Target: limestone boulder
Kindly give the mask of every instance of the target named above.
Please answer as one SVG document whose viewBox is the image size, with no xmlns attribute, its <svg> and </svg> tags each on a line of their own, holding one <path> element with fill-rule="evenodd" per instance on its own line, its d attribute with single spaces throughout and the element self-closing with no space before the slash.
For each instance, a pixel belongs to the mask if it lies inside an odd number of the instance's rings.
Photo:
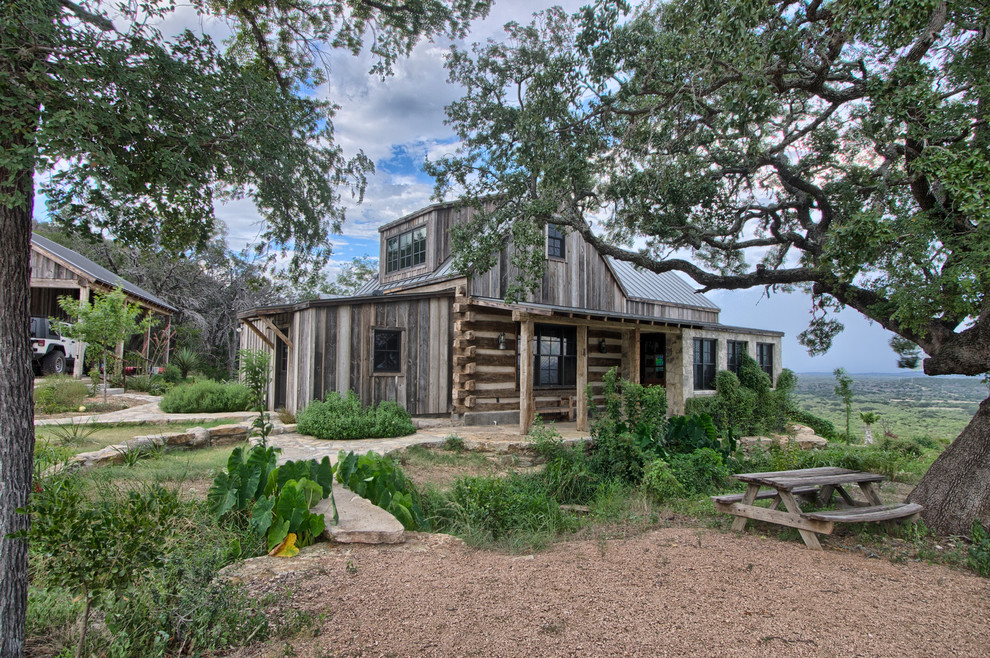
<svg viewBox="0 0 990 658">
<path fill-rule="evenodd" d="M 814 430 L 804 425 L 792 424 L 787 434 L 773 434 L 769 436 L 751 436 L 739 438 L 739 445 L 745 450 L 751 450 L 757 447 L 768 448 L 775 443 L 782 446 L 795 445 L 804 450 L 823 448 L 827 446 L 827 440 L 815 434 Z"/>
</svg>

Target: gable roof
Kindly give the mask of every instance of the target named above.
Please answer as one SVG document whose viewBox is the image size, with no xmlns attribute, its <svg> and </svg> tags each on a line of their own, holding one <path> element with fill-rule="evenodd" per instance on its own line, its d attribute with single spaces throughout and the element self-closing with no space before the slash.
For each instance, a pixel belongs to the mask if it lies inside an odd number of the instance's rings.
<svg viewBox="0 0 990 658">
<path fill-rule="evenodd" d="M 718 306 L 697 291 L 674 271 L 658 273 L 640 268 L 629 262 L 606 257 L 606 261 L 626 295 L 629 299 L 653 302 L 658 301 L 668 303 L 717 310 L 721 310 Z"/>
<path fill-rule="evenodd" d="M 39 235 L 32 234 L 32 245 L 64 261 L 74 268 L 80 271 L 97 282 L 110 287 L 119 287 L 132 296 L 143 300 L 173 312 L 178 310 L 160 298 L 131 283 L 75 251 Z"/>
</svg>

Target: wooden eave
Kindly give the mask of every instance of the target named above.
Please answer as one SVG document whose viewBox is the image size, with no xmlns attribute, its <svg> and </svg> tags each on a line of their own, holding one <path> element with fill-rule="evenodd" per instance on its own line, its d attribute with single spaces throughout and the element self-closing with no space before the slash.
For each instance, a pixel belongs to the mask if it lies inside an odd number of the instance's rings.
<svg viewBox="0 0 990 658">
<path fill-rule="evenodd" d="M 55 279 L 37 278 L 32 276 L 30 284 L 31 288 L 80 288 L 85 287 L 96 288 L 107 293 L 114 290 L 115 286 L 110 285 L 106 282 L 100 280 L 79 268 L 70 262 L 49 251 L 40 245 L 32 244 L 32 249 L 36 249 L 47 258 L 72 272 L 76 275 L 76 279 Z M 173 315 L 173 310 L 162 306 L 151 301 L 135 295 L 122 289 L 126 298 L 129 302 L 148 310 L 153 311 L 161 315 L 169 316 Z"/>
<path fill-rule="evenodd" d="M 455 293 L 453 287 L 442 290 L 429 292 L 409 293 L 379 294 L 325 299 L 309 300 L 292 304 L 277 305 L 265 307 L 258 307 L 241 312 L 237 316 L 239 320 L 258 318 L 286 313 L 295 313 L 307 309 L 367 303 L 382 303 L 414 299 L 422 299 L 446 297 L 453 297 Z"/>
</svg>

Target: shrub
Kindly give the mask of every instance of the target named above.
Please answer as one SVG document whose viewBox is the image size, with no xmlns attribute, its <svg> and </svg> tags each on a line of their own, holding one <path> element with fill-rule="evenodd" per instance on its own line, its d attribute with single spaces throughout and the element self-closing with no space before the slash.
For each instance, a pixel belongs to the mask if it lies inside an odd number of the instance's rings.
<svg viewBox="0 0 990 658">
<path fill-rule="evenodd" d="M 617 479 L 630 484 L 638 484 L 642 477 L 644 464 L 658 451 L 667 423 L 666 416 L 667 402 L 663 387 L 645 386 L 619 378 L 617 368 L 612 368 L 603 377 L 604 411 L 592 424 L 591 433 L 595 441 L 586 464 L 591 473 L 601 480 Z"/>
<path fill-rule="evenodd" d="M 831 441 L 837 438 L 836 428 L 832 422 L 826 419 L 817 416 L 807 411 L 799 409 L 791 409 L 789 413 L 789 418 L 794 422 L 808 426 L 819 436 Z"/>
<path fill-rule="evenodd" d="M 34 391 L 35 408 L 42 414 L 52 414 L 76 410 L 88 395 L 90 389 L 86 384 L 67 375 L 54 375 L 44 378 Z"/>
<path fill-rule="evenodd" d="M 686 413 L 691 414 L 706 414 L 710 416 L 719 432 L 725 434 L 731 431 L 737 435 L 757 435 L 785 431 L 788 418 L 793 407 L 791 396 L 798 380 L 792 371 L 784 369 L 778 377 L 776 388 L 772 388 L 770 377 L 763 371 L 752 357 L 743 354 L 737 375 L 729 371 L 721 371 L 716 374 L 716 396 L 690 398 L 686 404 Z"/>
<path fill-rule="evenodd" d="M 180 369 L 174 364 L 169 363 L 164 369 L 162 375 L 163 379 L 167 382 L 174 385 L 180 383 L 184 378 Z"/>
<path fill-rule="evenodd" d="M 246 386 L 238 383 L 221 383 L 210 380 L 202 380 L 191 384 L 174 387 L 165 394 L 160 404 L 161 410 L 167 413 L 217 413 L 249 410 L 252 395 Z"/>
<path fill-rule="evenodd" d="M 729 476 L 729 472 L 721 455 L 710 448 L 702 448 L 691 453 L 672 456 L 670 462 L 670 469 L 677 481 L 681 483 L 686 491 L 693 494 L 709 494 L 716 493 L 724 489 Z"/>
<path fill-rule="evenodd" d="M 504 478 L 494 477 L 466 477 L 456 480 L 448 495 L 433 503 L 436 507 L 438 529 L 470 535 L 477 539 L 496 541 L 518 535 L 535 534 L 556 534 L 567 525 L 557 501 L 550 497 L 537 479 L 515 474 Z"/>
<path fill-rule="evenodd" d="M 971 537 L 972 543 L 968 550 L 967 564 L 983 577 L 990 577 L 990 536 L 978 520 L 974 520 Z"/>
<path fill-rule="evenodd" d="M 912 457 L 919 457 L 923 454 L 925 449 L 919 441 L 911 439 L 903 439 L 884 436 L 880 441 L 875 444 L 877 448 L 881 450 L 897 452 Z"/>
<path fill-rule="evenodd" d="M 360 401 L 352 390 L 343 397 L 336 392 L 329 393 L 323 401 L 313 401 L 297 415 L 297 432 L 318 438 L 338 440 L 347 439 L 386 438 L 409 435 L 416 432 L 410 416 L 399 404 L 389 401 L 382 402 L 377 406 L 362 408 Z"/>
<path fill-rule="evenodd" d="M 641 486 L 645 492 L 651 496 L 655 502 L 661 503 L 678 498 L 684 497 L 687 493 L 683 485 L 679 482 L 668 463 L 660 458 L 651 462 L 646 468 Z"/>
<path fill-rule="evenodd" d="M 173 387 L 174 385 L 167 381 L 163 375 L 136 375 L 127 378 L 127 386 L 128 390 L 148 393 L 152 395 L 162 395 Z"/>
<path fill-rule="evenodd" d="M 238 527 L 214 524 L 202 502 L 183 501 L 178 491 L 151 485 L 129 493 L 102 482 L 94 493 L 80 477 L 61 468 L 45 452 L 36 463 L 37 493 L 31 495 L 31 560 L 32 572 L 27 625 L 29 637 L 44 638 L 54 655 L 71 655 L 68 622 L 84 612 L 85 599 L 75 596 L 82 586 L 103 622 L 88 634 L 89 655 L 180 655 L 195 647 L 196 652 L 210 653 L 250 639 L 263 640 L 276 629 L 262 610 L 263 603 L 250 599 L 238 587 L 218 583 L 217 572 L 237 558 L 254 556 L 238 549 L 243 535 Z"/>
</svg>

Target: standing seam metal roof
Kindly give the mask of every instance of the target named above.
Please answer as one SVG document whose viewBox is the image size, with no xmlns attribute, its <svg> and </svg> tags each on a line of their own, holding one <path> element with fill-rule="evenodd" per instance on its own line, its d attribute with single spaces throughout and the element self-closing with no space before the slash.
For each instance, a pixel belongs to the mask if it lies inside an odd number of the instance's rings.
<svg viewBox="0 0 990 658">
<path fill-rule="evenodd" d="M 628 262 L 606 257 L 606 261 L 629 299 L 652 302 L 656 301 L 715 310 L 721 310 L 718 306 L 698 292 L 675 272 L 657 273 L 640 268 Z"/>
<path fill-rule="evenodd" d="M 129 282 L 116 274 L 74 251 L 39 235 L 32 235 L 32 244 L 60 258 L 103 284 L 113 287 L 120 287 L 126 292 L 134 296 L 174 312 L 178 310 L 158 297 Z"/>
</svg>

